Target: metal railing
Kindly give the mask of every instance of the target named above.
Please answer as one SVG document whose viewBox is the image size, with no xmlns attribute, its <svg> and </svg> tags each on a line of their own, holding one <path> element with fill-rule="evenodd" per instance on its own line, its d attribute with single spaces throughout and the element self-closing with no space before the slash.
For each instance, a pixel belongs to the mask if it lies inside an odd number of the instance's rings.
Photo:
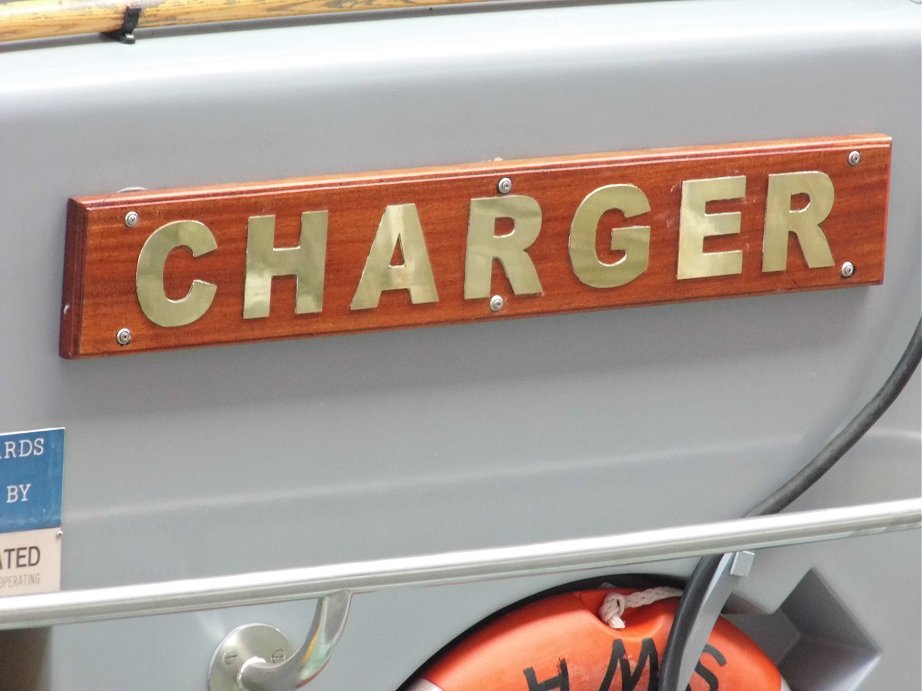
<svg viewBox="0 0 922 691">
<path fill-rule="evenodd" d="M 442 585 L 528 575 L 626 565 L 845 538 L 922 527 L 922 498 L 783 514 L 637 532 L 627 534 L 428 555 L 143 584 L 0 598 L 0 629 L 12 629 L 270 603 L 322 597 L 340 591 L 363 593 L 414 586 Z"/>
<path fill-rule="evenodd" d="M 209 676 L 211 690 L 281 691 L 300 687 L 323 669 L 345 626 L 351 595 L 416 586 L 445 585 L 530 575 L 566 572 L 826 541 L 922 527 L 922 497 L 880 503 L 773 515 L 607 536 L 465 551 L 144 584 L 0 598 L 0 629 L 22 628 L 321 598 L 309 634 L 298 650 L 293 652 L 285 637 L 274 628 L 252 623 L 234 630 L 217 646 Z M 287 652 L 277 661 L 262 650 L 274 651 L 281 645 Z"/>
</svg>

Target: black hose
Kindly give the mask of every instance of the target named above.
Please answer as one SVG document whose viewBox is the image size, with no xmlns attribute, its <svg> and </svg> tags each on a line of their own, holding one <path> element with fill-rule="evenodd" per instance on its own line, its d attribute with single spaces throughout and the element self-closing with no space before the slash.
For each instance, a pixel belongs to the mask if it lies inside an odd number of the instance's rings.
<svg viewBox="0 0 922 691">
<path fill-rule="evenodd" d="M 898 396 L 915 371 L 922 357 L 922 320 L 921 318 L 906 349 L 892 372 L 879 390 L 849 423 L 809 462 L 797 473 L 774 492 L 750 510 L 745 516 L 759 516 L 778 512 L 788 506 L 826 473 L 876 422 Z M 660 679 L 660 691 L 679 691 L 679 676 L 681 663 L 690 633 L 703 605 L 707 590 L 723 555 L 712 555 L 699 561 L 687 583 L 679 603 L 663 655 Z"/>
</svg>

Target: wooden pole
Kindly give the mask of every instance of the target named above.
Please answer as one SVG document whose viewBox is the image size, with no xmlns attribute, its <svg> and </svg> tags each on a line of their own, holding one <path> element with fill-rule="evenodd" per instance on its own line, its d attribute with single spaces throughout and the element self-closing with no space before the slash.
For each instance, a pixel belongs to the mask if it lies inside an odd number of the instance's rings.
<svg viewBox="0 0 922 691">
<path fill-rule="evenodd" d="M 338 12 L 427 7 L 435 5 L 462 4 L 483 0 L 133 0 L 118 2 L 102 0 L 18 0 L 0 4 L 0 42 L 117 31 L 121 29 L 127 8 L 142 8 L 138 28 L 145 28 L 272 18 L 294 17 Z"/>
</svg>

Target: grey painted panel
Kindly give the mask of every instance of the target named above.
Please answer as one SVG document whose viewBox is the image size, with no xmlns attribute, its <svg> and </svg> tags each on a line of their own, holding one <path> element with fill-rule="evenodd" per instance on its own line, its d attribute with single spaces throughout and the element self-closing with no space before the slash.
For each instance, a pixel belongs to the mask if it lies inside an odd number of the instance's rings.
<svg viewBox="0 0 922 691">
<path fill-rule="evenodd" d="M 311 23 L 240 31 L 146 35 L 132 48 L 92 39 L 51 46 L 0 48 L 0 431 L 66 425 L 64 587 L 79 588 L 582 536 L 737 516 L 805 461 L 879 384 L 902 349 L 920 312 L 920 82 L 918 5 L 893 2 L 685 2 L 527 8 Z M 154 188 L 516 157 L 878 131 L 895 137 L 886 283 L 881 287 L 768 297 L 78 362 L 56 357 L 65 198 L 137 185 Z M 55 628 L 46 658 L 48 688 L 200 689 L 214 644 L 235 624 L 264 619 L 296 637 L 306 630 L 311 604 Z M 817 568 L 851 608 L 878 597 L 865 619 L 869 635 L 886 653 L 865 688 L 906 688 L 907 677 L 917 684 L 919 536 L 910 534 L 774 552 L 761 561 L 743 595 L 767 610 L 777 606 L 808 569 Z M 361 597 L 335 660 L 314 685 L 319 689 L 391 689 L 446 640 L 500 606 L 555 583 L 549 578 Z M 898 406 L 802 507 L 911 496 L 919 491 L 919 377 Z M 687 574 L 689 563 L 662 564 L 663 573 Z"/>
</svg>

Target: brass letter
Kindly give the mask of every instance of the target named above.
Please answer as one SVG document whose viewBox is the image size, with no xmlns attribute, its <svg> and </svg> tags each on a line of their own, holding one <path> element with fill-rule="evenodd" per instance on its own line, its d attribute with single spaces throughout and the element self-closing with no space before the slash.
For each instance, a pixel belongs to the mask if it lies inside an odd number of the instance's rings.
<svg viewBox="0 0 922 691">
<path fill-rule="evenodd" d="M 294 275 L 296 279 L 295 314 L 316 313 L 322 311 L 326 252 L 328 213 L 324 211 L 302 212 L 301 220 L 300 244 L 294 247 L 278 249 L 274 248 L 275 215 L 249 217 L 246 256 L 246 270 L 244 292 L 243 315 L 245 319 L 268 317 L 270 313 L 272 279 L 276 276 Z"/>
<path fill-rule="evenodd" d="M 174 327 L 187 325 L 201 318 L 209 308 L 215 295 L 217 288 L 214 284 L 196 279 L 192 284 L 186 296 L 175 301 L 166 296 L 163 283 L 165 263 L 170 252 L 178 247 L 186 247 L 197 257 L 215 250 L 217 246 L 214 236 L 205 225 L 197 221 L 175 221 L 166 224 L 154 231 L 145 242 L 138 257 L 136 273 L 136 292 L 141 309 L 151 322 L 164 327 Z"/>
<path fill-rule="evenodd" d="M 711 236 L 740 233 L 741 212 L 732 212 L 708 214 L 705 209 L 709 201 L 741 199 L 745 195 L 746 181 L 745 175 L 719 178 L 683 181 L 680 212 L 677 278 L 684 279 L 739 274 L 742 270 L 742 252 L 738 250 L 706 253 L 703 249 L 704 238 Z"/>
<path fill-rule="evenodd" d="M 648 268 L 650 235 L 650 226 L 632 226 L 611 230 L 611 250 L 624 252 L 624 256 L 612 263 L 601 262 L 596 252 L 596 235 L 601 217 L 608 211 L 618 209 L 624 213 L 625 219 L 650 212 L 649 201 L 644 192 L 632 184 L 617 184 L 598 188 L 585 197 L 577 209 L 572 220 L 569 242 L 569 251 L 572 267 L 576 275 L 584 284 L 597 288 L 608 288 L 622 286 L 634 280 Z"/>
<path fill-rule="evenodd" d="M 469 299 L 490 297 L 493 260 L 499 260 L 515 294 L 541 294 L 543 290 L 533 263 L 526 251 L 536 240 L 541 228 L 542 214 L 538 201 L 530 197 L 521 195 L 471 199 L 465 269 L 464 298 Z M 501 218 L 512 219 L 513 231 L 502 235 L 495 235 L 496 221 Z"/>
<path fill-rule="evenodd" d="M 781 271 L 786 268 L 789 232 L 796 235 L 807 266 L 813 268 L 834 266 L 834 262 L 828 242 L 820 225 L 828 216 L 833 206 L 835 193 L 833 184 L 828 175 L 822 172 L 813 171 L 768 175 L 768 182 L 763 243 L 762 272 Z M 807 206 L 798 210 L 791 210 L 791 199 L 798 194 L 805 194 L 810 198 Z"/>
<path fill-rule="evenodd" d="M 402 289 L 409 290 L 411 302 L 415 304 L 437 302 L 438 296 L 421 224 L 415 204 L 399 204 L 386 206 L 370 249 L 363 272 L 351 304 L 352 310 L 377 308 L 382 291 Z M 399 265 L 390 265 L 391 259 L 399 242 L 404 263 Z"/>
</svg>

